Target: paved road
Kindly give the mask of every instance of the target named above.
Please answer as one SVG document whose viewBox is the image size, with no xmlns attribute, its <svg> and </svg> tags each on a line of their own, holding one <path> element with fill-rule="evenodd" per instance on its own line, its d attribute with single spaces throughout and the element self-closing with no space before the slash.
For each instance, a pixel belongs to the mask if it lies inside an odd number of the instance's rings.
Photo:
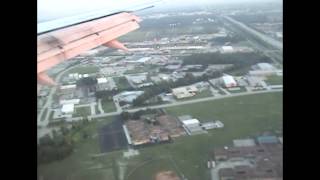
<svg viewBox="0 0 320 180">
<path fill-rule="evenodd" d="M 236 20 L 232 18 L 227 16 L 222 16 L 226 19 L 238 26 L 250 33 L 258 37 L 265 42 L 274 47 L 281 50 L 283 49 L 283 43 L 268 36 L 249 27 L 241 22 L 237 21 Z"/>
<path fill-rule="evenodd" d="M 57 89 L 57 86 L 53 86 L 55 87 L 52 87 L 48 95 L 47 100 L 44 105 L 39 114 L 37 118 L 37 122 L 38 126 L 39 126 L 43 128 L 38 128 L 38 138 L 40 138 L 47 134 L 51 132 L 52 128 L 48 128 L 47 126 L 49 123 L 49 118 L 51 110 L 50 105 L 51 107 L 52 101 L 52 99 L 53 93 L 54 95 Z M 80 65 L 79 63 L 78 65 L 72 66 L 59 73 L 56 77 L 55 80 L 56 83 L 59 83 L 61 78 L 64 73 L 77 66 Z M 48 110 L 46 114 L 45 119 L 41 121 L 41 118 L 43 114 L 45 111 L 45 109 L 49 109 Z"/>
<path fill-rule="evenodd" d="M 100 112 L 100 113 L 104 113 L 104 111 L 102 107 L 101 100 L 102 99 L 98 99 L 98 108 Z"/>
<path fill-rule="evenodd" d="M 201 102 L 210 101 L 219 99 L 235 97 L 240 96 L 250 95 L 255 94 L 259 94 L 275 92 L 282 92 L 282 89 L 276 89 L 272 90 L 266 90 L 258 91 L 244 92 L 226 95 L 220 96 L 209 97 L 196 99 L 185 101 L 180 101 L 169 104 L 167 104 L 157 105 L 144 107 L 131 109 L 125 111 L 131 112 L 135 112 L 137 111 L 147 109 L 145 108 L 154 109 L 163 108 L 177 106 L 188 104 L 191 104 Z M 88 117 L 93 118 L 97 118 L 111 116 L 118 115 L 122 112 L 120 111 L 121 112 L 116 112 L 100 114 L 88 116 Z"/>
<path fill-rule="evenodd" d="M 283 61 L 282 48 L 280 49 L 275 49 L 270 47 L 270 45 L 268 46 L 265 45 L 269 43 L 268 42 L 264 44 L 256 40 L 252 35 L 251 31 L 249 31 L 245 28 L 249 28 L 253 31 L 257 31 L 247 26 L 244 28 L 245 24 L 244 26 L 241 26 L 236 23 L 234 23 L 235 19 L 234 21 L 230 21 L 230 17 L 226 18 L 227 17 L 223 16 L 224 18 L 220 19 L 223 20 L 225 27 L 237 33 L 239 33 L 246 37 L 247 41 L 251 44 L 253 48 L 263 53 L 268 57 L 269 57 L 277 64 L 281 66 L 281 65 Z M 265 35 L 261 34 L 263 35 L 261 36 L 267 36 Z M 259 36 L 254 36 L 257 37 L 261 37 Z M 259 32 L 258 32 L 258 33 L 262 34 Z"/>
</svg>

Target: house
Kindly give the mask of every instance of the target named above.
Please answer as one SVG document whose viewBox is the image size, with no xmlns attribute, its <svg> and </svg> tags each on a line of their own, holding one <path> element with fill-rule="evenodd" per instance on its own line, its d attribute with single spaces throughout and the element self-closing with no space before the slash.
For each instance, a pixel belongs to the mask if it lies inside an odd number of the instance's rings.
<svg viewBox="0 0 320 180">
<path fill-rule="evenodd" d="M 223 86 L 227 88 L 236 87 L 237 85 L 237 83 L 233 77 L 229 75 L 223 75 L 225 76 L 221 76 L 223 77 L 221 78 Z"/>
<path fill-rule="evenodd" d="M 64 104 L 61 109 L 61 112 L 64 114 L 72 114 L 74 111 L 74 104 Z"/>
</svg>

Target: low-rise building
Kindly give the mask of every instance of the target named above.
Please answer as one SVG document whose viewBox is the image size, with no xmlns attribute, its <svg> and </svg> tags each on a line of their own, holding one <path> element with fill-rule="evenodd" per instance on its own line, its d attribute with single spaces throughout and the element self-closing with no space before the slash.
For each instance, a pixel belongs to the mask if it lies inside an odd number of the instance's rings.
<svg viewBox="0 0 320 180">
<path fill-rule="evenodd" d="M 194 96 L 194 94 L 195 96 L 197 91 L 198 93 L 198 89 L 194 86 L 188 86 L 184 87 L 181 87 L 172 89 L 172 92 L 174 96 L 178 99 L 180 99 Z"/>
<path fill-rule="evenodd" d="M 226 75 L 222 76 L 221 81 L 222 79 L 222 85 L 227 88 L 235 87 L 237 86 L 237 82 L 235 80 L 232 76 L 224 74 Z"/>
<path fill-rule="evenodd" d="M 234 50 L 232 46 L 222 46 L 221 49 L 221 53 L 230 53 L 234 52 Z"/>
<path fill-rule="evenodd" d="M 64 104 L 61 109 L 61 112 L 64 114 L 72 114 L 74 111 L 74 104 Z"/>
</svg>

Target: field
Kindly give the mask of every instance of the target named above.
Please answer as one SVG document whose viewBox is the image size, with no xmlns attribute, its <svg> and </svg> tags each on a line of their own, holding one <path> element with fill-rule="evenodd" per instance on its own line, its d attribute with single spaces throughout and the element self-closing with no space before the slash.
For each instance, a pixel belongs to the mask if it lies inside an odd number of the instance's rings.
<svg viewBox="0 0 320 180">
<path fill-rule="evenodd" d="M 82 117 L 86 116 L 91 115 L 91 111 L 90 107 L 75 107 L 75 115 L 74 113 L 73 117 L 77 117 L 81 116 Z"/>
<path fill-rule="evenodd" d="M 63 160 L 54 162 L 49 164 L 42 165 L 38 165 L 38 176 L 44 179 L 49 180 L 65 180 L 70 179 L 74 180 L 101 179 L 106 179 L 115 180 L 112 167 L 112 161 L 103 163 L 103 168 L 97 168 L 102 165 L 98 159 L 92 157 L 93 155 L 101 153 L 98 142 L 98 129 L 103 126 L 110 123 L 112 120 L 112 118 L 103 118 L 105 119 L 96 120 L 92 121 L 85 127 L 78 131 L 75 131 L 70 134 L 70 138 L 76 143 L 74 152 L 67 158 Z M 89 138 L 85 139 L 80 138 L 84 132 L 90 134 Z M 107 155 L 108 158 L 119 154 L 118 152 L 114 152 Z"/>
<path fill-rule="evenodd" d="M 246 92 L 247 91 L 245 87 L 242 86 L 238 88 L 241 88 L 239 90 L 235 90 L 227 89 L 226 90 L 231 93 L 235 93 Z"/>
<path fill-rule="evenodd" d="M 111 100 L 105 100 L 103 98 L 101 102 L 102 108 L 104 111 L 105 112 L 112 112 L 116 111 L 116 108 L 113 101 Z"/>
<path fill-rule="evenodd" d="M 117 86 L 119 90 L 128 89 L 132 88 L 129 83 L 125 77 L 114 77 L 113 79 Z"/>
<path fill-rule="evenodd" d="M 88 140 L 78 141 L 76 151 L 68 158 L 64 160 L 39 167 L 39 172 L 46 180 L 57 179 L 67 179 L 74 180 L 91 179 L 100 180 L 104 179 L 117 180 L 121 179 L 126 180 L 131 180 L 152 179 L 155 173 L 160 171 L 171 170 L 175 171 L 179 176 L 183 175 L 190 180 L 210 180 L 210 174 L 206 167 L 206 161 L 210 158 L 209 153 L 214 147 L 227 145 L 231 143 L 233 139 L 254 136 L 264 131 L 277 130 L 282 131 L 282 93 L 270 93 L 242 96 L 173 107 L 165 109 L 168 113 L 176 116 L 189 114 L 203 122 L 213 120 L 220 120 L 225 124 L 225 128 L 217 130 L 210 130 L 208 134 L 204 134 L 192 136 L 186 136 L 175 139 L 173 143 L 151 146 L 139 149 L 140 155 L 126 160 L 122 156 L 122 151 L 117 151 L 99 155 L 98 134 L 97 129 L 102 127 L 105 123 L 110 122 L 110 119 L 99 122 L 91 122 L 86 132 L 92 136 Z M 79 140 L 82 132 L 78 132 L 78 135 L 73 135 Z M 89 156 L 95 154 L 97 156 Z"/>
<path fill-rule="evenodd" d="M 265 81 L 268 85 L 282 85 L 283 83 L 283 77 L 281 76 L 271 75 L 273 76 L 269 76 Z"/>
<path fill-rule="evenodd" d="M 209 157 L 208 153 L 214 146 L 221 146 L 232 143 L 232 140 L 236 138 L 254 136 L 264 131 L 275 130 L 282 130 L 282 93 L 267 93 L 265 94 L 251 95 L 206 102 L 169 108 L 166 109 L 169 114 L 180 115 L 189 114 L 203 122 L 211 120 L 220 120 L 225 124 L 225 128 L 218 130 L 210 130 L 208 134 L 181 137 L 171 144 L 161 145 L 143 149 L 141 150 L 141 154 L 157 157 L 166 156 L 172 156 L 178 168 L 183 175 L 189 179 L 209 179 L 209 173 L 206 168 L 206 162 Z M 137 180 L 140 178 L 134 179 L 140 175 L 135 175 L 130 178 L 130 180 Z M 163 167 L 161 165 L 157 164 L 155 166 Z M 168 169 L 171 169 L 169 165 Z M 147 179 L 150 177 L 144 177 Z"/>
</svg>

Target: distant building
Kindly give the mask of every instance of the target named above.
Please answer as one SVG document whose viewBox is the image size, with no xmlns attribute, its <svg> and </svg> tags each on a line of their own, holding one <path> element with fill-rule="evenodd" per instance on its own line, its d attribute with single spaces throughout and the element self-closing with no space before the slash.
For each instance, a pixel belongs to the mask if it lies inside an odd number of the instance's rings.
<svg viewBox="0 0 320 180">
<path fill-rule="evenodd" d="M 260 136 L 256 138 L 258 139 L 257 140 L 259 144 L 268 144 L 272 143 L 271 144 L 275 143 L 279 143 L 279 141 L 277 137 L 275 136 Z"/>
<path fill-rule="evenodd" d="M 274 66 L 269 63 L 259 63 L 257 64 L 252 66 L 252 69 L 257 70 L 264 70 L 265 71 L 276 70 L 276 68 Z"/>
<path fill-rule="evenodd" d="M 142 75 L 130 75 L 129 77 L 129 75 L 125 77 L 129 80 L 127 81 L 130 81 L 133 83 L 138 84 L 145 83 L 143 82 L 147 81 L 147 76 L 144 74 L 140 74 Z"/>
<path fill-rule="evenodd" d="M 117 95 L 116 94 L 116 98 L 120 101 L 123 101 L 128 103 L 132 103 L 136 98 L 144 93 L 144 91 L 126 91 L 121 93 Z"/>
<path fill-rule="evenodd" d="M 65 114 L 72 114 L 74 111 L 74 104 L 64 104 L 61 109 L 61 112 Z"/>
<path fill-rule="evenodd" d="M 237 85 L 236 81 L 235 80 L 232 76 L 228 75 L 224 75 L 223 77 L 222 75 L 222 82 L 223 86 L 227 88 L 236 87 Z"/>
<path fill-rule="evenodd" d="M 72 99 L 68 100 L 60 100 L 59 104 L 60 102 L 60 105 L 73 104 L 79 104 L 80 103 L 80 99 Z"/>
<path fill-rule="evenodd" d="M 254 146 L 256 145 L 254 139 L 237 139 L 233 140 L 233 143 L 235 147 L 247 147 Z"/>
<path fill-rule="evenodd" d="M 234 50 L 232 46 L 222 46 L 221 49 L 221 53 L 230 53 L 234 52 Z"/>
<path fill-rule="evenodd" d="M 204 131 L 200 125 L 200 121 L 197 119 L 190 119 L 186 120 L 182 120 L 181 122 L 183 127 L 187 133 L 189 135 L 191 135 L 204 133 L 207 131 Z"/>
<path fill-rule="evenodd" d="M 186 98 L 187 97 L 191 97 L 197 94 L 195 93 L 199 91 L 198 90 L 195 86 L 187 86 L 185 87 L 181 87 L 172 89 L 172 92 L 174 96 L 178 99 Z"/>
</svg>

